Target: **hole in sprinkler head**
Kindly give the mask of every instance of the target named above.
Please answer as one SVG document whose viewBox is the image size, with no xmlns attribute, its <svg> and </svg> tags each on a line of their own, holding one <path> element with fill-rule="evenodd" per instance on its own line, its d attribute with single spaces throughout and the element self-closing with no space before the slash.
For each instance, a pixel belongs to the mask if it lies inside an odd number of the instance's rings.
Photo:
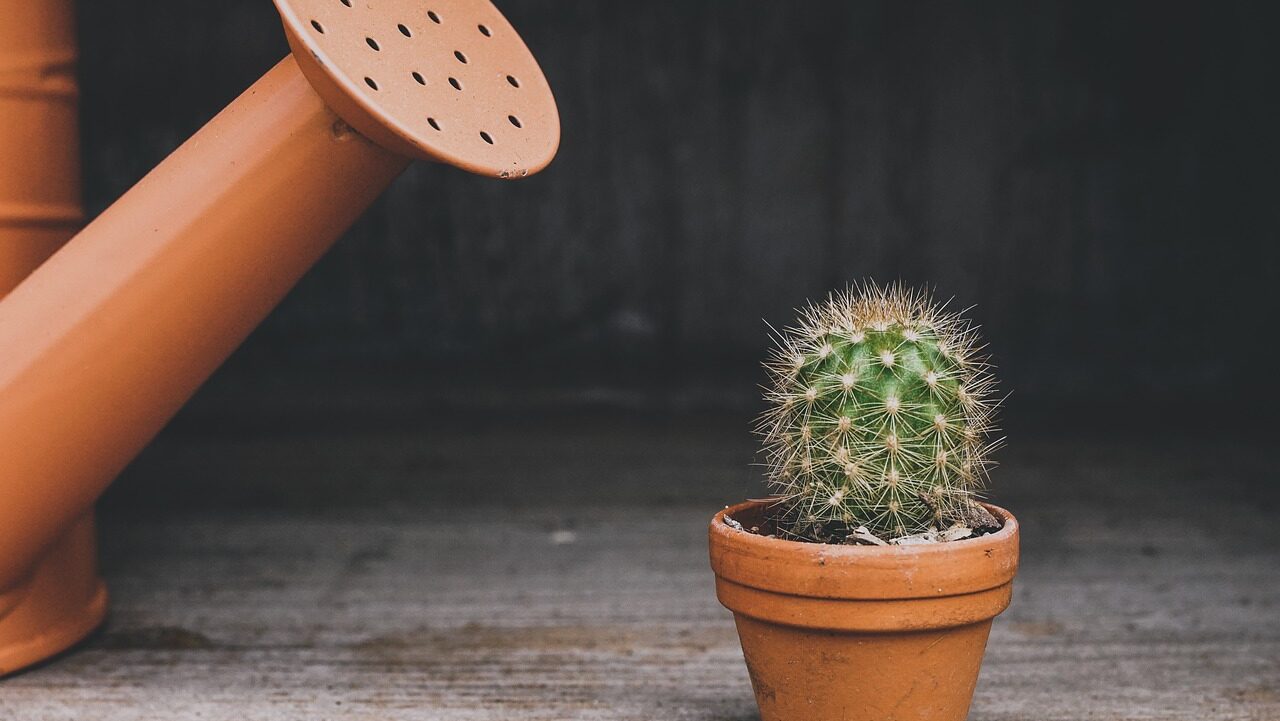
<svg viewBox="0 0 1280 721">
<path fill-rule="evenodd" d="M 455 88 L 456 90 L 461 91 L 462 87 L 459 81 L 455 78 L 449 76 L 448 80 L 451 86 Z"/>
<path fill-rule="evenodd" d="M 411 37 L 412 34 L 408 27 L 403 24 L 398 24 L 397 27 L 401 34 L 407 37 Z"/>
<path fill-rule="evenodd" d="M 509 115 L 508 119 L 511 124 L 517 128 L 522 128 L 522 123 L 517 117 L 513 115 Z"/>
<path fill-rule="evenodd" d="M 518 88 L 520 87 L 519 81 L 515 77 L 511 75 L 507 75 L 506 78 L 507 82 L 512 86 Z"/>
<path fill-rule="evenodd" d="M 378 43 L 374 39 L 370 37 L 366 37 L 366 42 L 370 48 L 376 51 L 380 51 L 380 47 Z"/>
<path fill-rule="evenodd" d="M 417 71 L 413 71 L 411 74 L 414 80 L 419 84 L 425 86 L 426 84 L 425 78 Z"/>
<path fill-rule="evenodd" d="M 431 21 L 437 24 L 441 24 L 441 20 L 439 16 L 432 10 L 428 10 L 427 15 Z"/>
<path fill-rule="evenodd" d="M 340 1 L 343 5 L 347 7 L 351 7 L 352 5 L 351 0 L 340 0 Z"/>
<path fill-rule="evenodd" d="M 325 31 L 322 25 L 314 19 L 310 21 L 311 26 L 320 34 L 324 34 Z"/>
<path fill-rule="evenodd" d="M 427 120 L 428 124 L 436 131 L 440 131 L 441 129 L 440 125 L 437 123 L 436 119 L 432 117 L 428 117 Z"/>
<path fill-rule="evenodd" d="M 466 64 L 468 61 L 465 55 L 461 51 L 455 50 L 454 53 L 455 58 L 461 63 Z"/>
<path fill-rule="evenodd" d="M 487 37 L 491 37 L 492 35 L 491 30 L 486 26 L 481 23 L 478 27 L 479 32 L 483 35 Z"/>
<path fill-rule="evenodd" d="M 378 85 L 373 79 L 369 77 L 365 77 L 364 80 L 365 82 L 371 89 L 378 90 Z"/>
<path fill-rule="evenodd" d="M 490 135 L 486 131 L 481 131 L 480 134 L 481 138 L 488 144 L 493 145 L 494 141 Z"/>
</svg>

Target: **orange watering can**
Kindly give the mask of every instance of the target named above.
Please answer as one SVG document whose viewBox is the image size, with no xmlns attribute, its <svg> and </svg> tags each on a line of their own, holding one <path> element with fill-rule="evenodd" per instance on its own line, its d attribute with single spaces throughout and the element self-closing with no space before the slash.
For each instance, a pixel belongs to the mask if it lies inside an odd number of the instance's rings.
<svg viewBox="0 0 1280 721">
<path fill-rule="evenodd" d="M 513 28 L 487 0 L 276 0 L 292 52 L 0 301 L 0 674 L 14 671 L 68 647 L 98 624 L 106 610 L 106 592 L 95 570 L 90 512 L 98 496 L 309 268 L 413 158 L 439 161 L 492 177 L 520 178 L 546 167 L 559 145 L 559 119 L 544 74 Z M 59 199 L 48 202 L 75 223 L 75 183 L 58 181 Z"/>
</svg>

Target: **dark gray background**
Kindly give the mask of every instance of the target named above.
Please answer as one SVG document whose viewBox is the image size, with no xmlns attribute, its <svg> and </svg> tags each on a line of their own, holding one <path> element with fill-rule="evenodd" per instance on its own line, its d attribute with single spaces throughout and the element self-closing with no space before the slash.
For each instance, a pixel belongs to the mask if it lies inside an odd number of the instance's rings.
<svg viewBox="0 0 1280 721">
<path fill-rule="evenodd" d="M 983 324 L 1015 405 L 1244 405 L 1278 386 L 1266 352 L 1277 272 L 1280 49 L 1265 3 L 967 3 L 694 1 L 506 0 L 499 3 L 539 57 L 557 95 L 563 122 L 562 153 L 544 175 L 505 184 L 422 163 L 411 168 L 266 322 L 214 383 L 289 383 L 314 372 L 326 389 L 363 375 L 413 384 L 465 382 L 478 389 L 709 388 L 730 401 L 751 403 L 768 321 L 784 325 L 803 301 L 861 277 L 931 284 Z M 106 206 L 287 51 L 268 0 L 97 0 L 80 4 L 86 196 L 91 213 Z"/>
</svg>

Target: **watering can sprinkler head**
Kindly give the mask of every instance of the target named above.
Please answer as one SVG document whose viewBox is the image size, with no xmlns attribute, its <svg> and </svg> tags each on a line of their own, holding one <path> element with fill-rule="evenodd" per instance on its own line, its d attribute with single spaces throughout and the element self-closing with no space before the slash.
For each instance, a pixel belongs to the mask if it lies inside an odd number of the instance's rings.
<svg viewBox="0 0 1280 721">
<path fill-rule="evenodd" d="M 521 178 L 547 166 L 559 145 L 559 120 L 547 82 L 522 40 L 487 0 L 276 0 L 292 52 L 0 300 L 0 677 L 51 656 L 85 636 L 106 614 L 106 592 L 96 570 L 90 512 L 98 496 L 339 236 L 413 159 L 429 159 L 498 178 Z"/>
<path fill-rule="evenodd" d="M 554 157 L 559 141 L 559 119 L 549 86 L 535 59 L 509 22 L 486 0 L 387 1 L 359 0 L 276 0 L 294 58 L 323 101 L 365 137 L 402 156 L 451 164 L 473 173 L 516 179 L 542 170 Z"/>
</svg>

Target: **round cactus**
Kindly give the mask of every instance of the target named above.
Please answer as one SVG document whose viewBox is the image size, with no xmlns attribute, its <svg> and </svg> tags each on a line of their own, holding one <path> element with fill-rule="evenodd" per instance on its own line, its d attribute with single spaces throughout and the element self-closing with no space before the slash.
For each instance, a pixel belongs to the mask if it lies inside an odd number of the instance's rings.
<svg viewBox="0 0 1280 721">
<path fill-rule="evenodd" d="M 926 291 L 913 291 L 896 284 L 884 289 L 868 283 L 832 294 L 825 302 L 806 307 L 797 326 L 781 333 L 766 365 L 773 381 L 765 396 L 771 408 L 761 418 L 770 487 L 777 497 L 779 532 L 807 540 L 841 542 L 860 526 L 884 539 L 970 522 L 975 513 L 974 497 L 985 481 L 995 443 L 986 440 L 992 429 L 994 378 L 977 342 L 976 329 L 967 321 L 935 304 Z"/>
</svg>

